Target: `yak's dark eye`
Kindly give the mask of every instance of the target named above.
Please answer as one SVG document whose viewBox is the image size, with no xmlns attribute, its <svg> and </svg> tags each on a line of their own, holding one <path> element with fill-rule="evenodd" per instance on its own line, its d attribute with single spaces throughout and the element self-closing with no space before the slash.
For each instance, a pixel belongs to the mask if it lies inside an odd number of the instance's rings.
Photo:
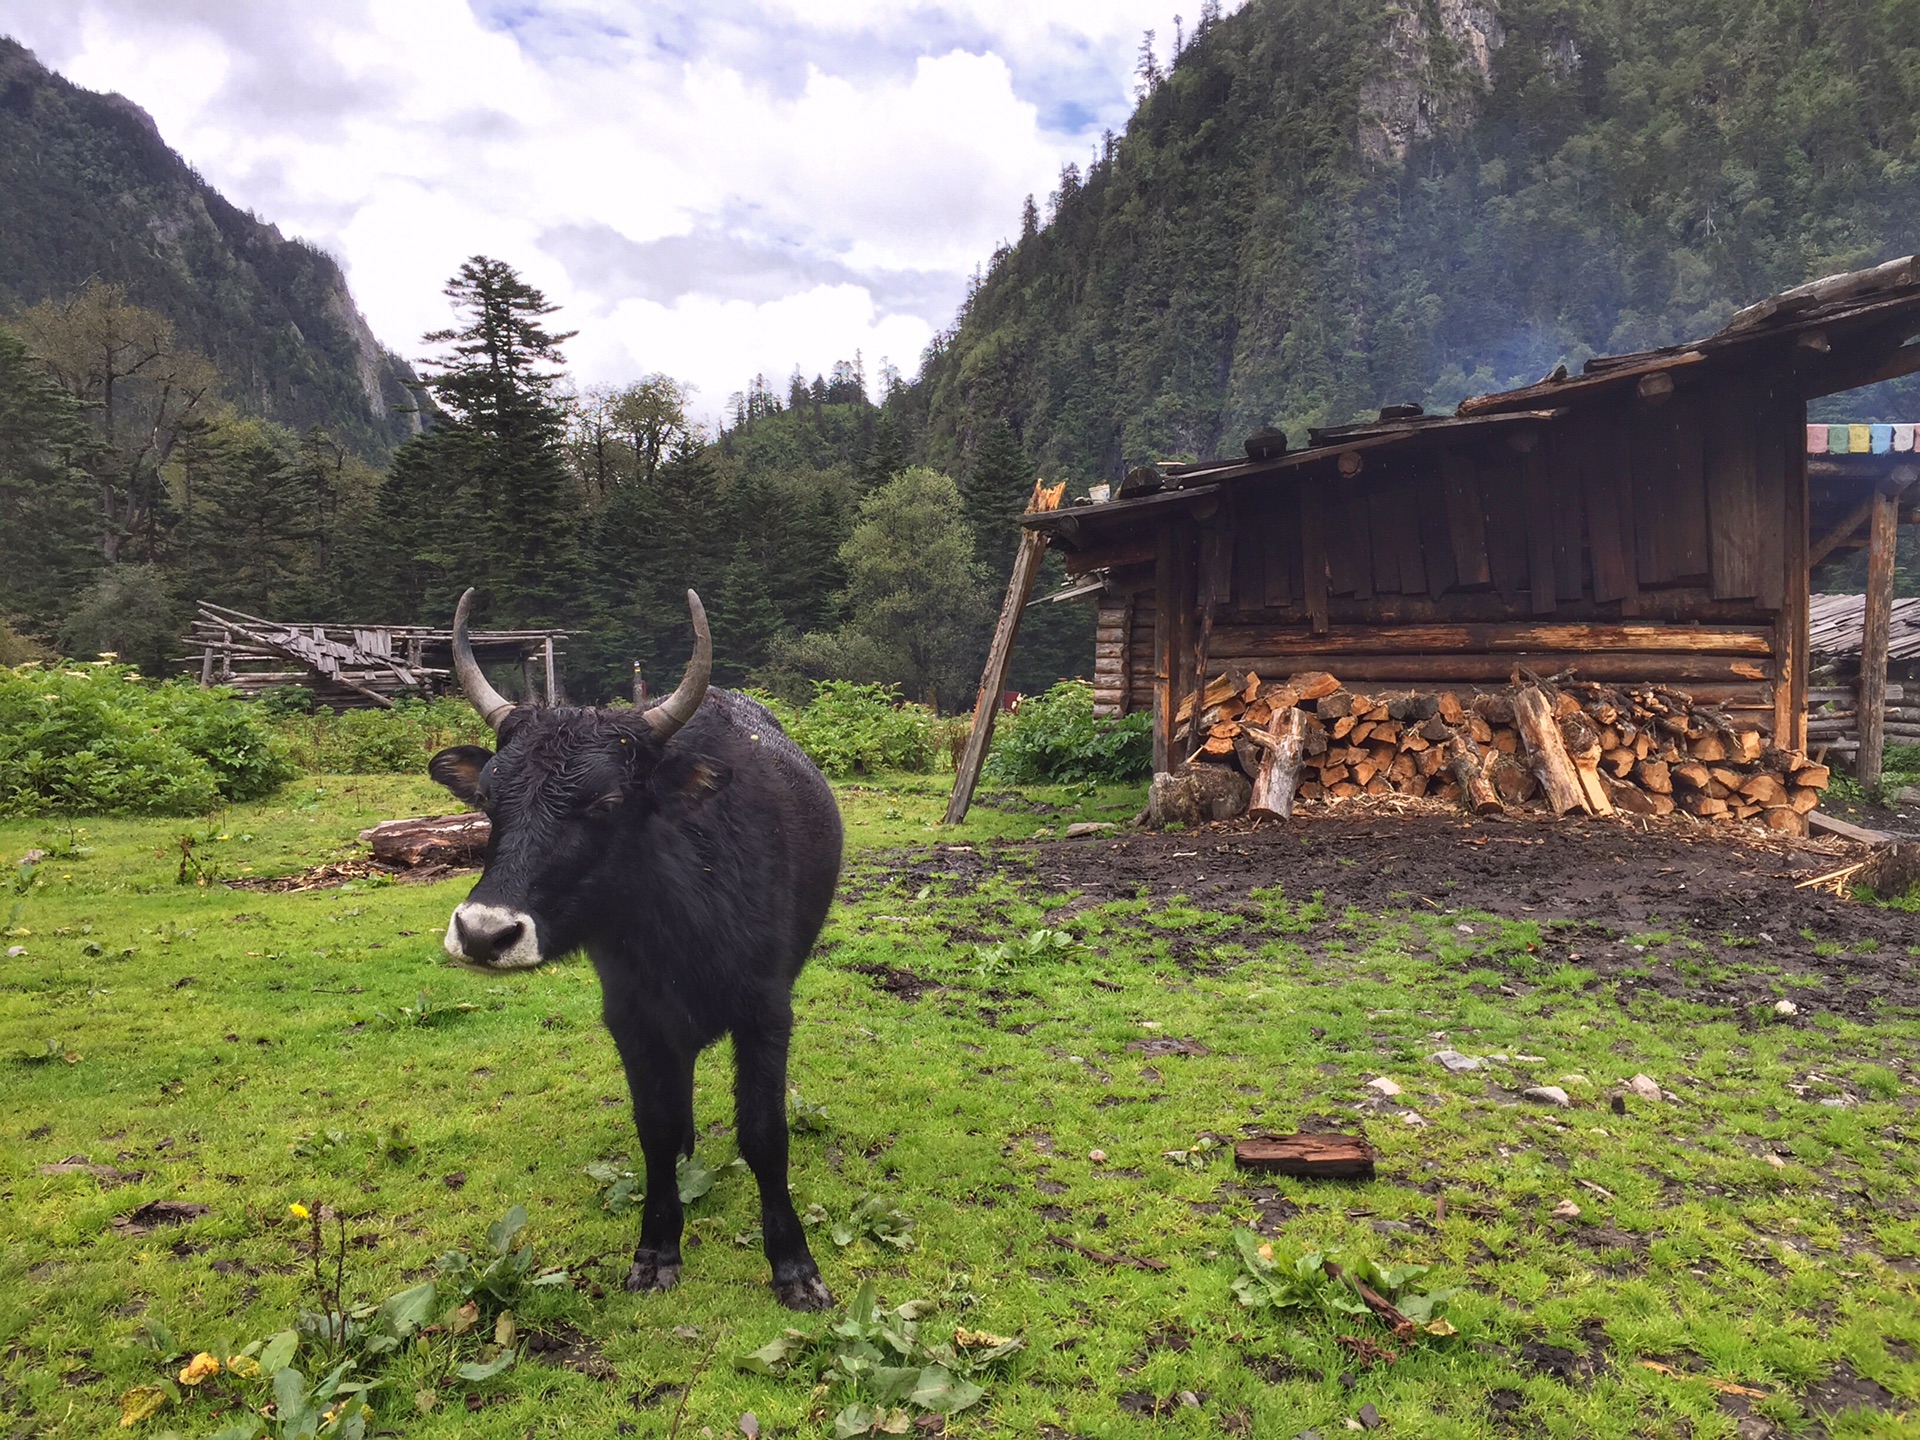
<svg viewBox="0 0 1920 1440">
<path fill-rule="evenodd" d="M 600 797 L 587 807 L 588 815 L 595 818 L 606 818 L 620 805 L 623 797 L 617 792 Z"/>
</svg>

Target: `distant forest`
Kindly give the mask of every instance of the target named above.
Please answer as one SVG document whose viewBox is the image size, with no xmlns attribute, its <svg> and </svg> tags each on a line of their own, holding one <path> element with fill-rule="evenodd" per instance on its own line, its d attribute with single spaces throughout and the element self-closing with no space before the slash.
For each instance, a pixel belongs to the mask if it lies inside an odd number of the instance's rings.
<svg viewBox="0 0 1920 1440">
<path fill-rule="evenodd" d="M 54 651 L 83 657 L 110 650 L 154 673 L 174 668 L 194 600 L 205 599 L 271 618 L 445 623 L 465 586 L 481 588 L 483 625 L 566 627 L 566 687 L 575 699 L 602 700 L 627 693 L 634 664 L 656 684 L 677 674 L 690 644 L 684 590 L 699 590 L 714 628 L 717 678 L 805 698 L 814 679 L 879 681 L 949 710 L 969 704 L 1034 471 L 1008 426 L 993 427 L 956 478 L 913 463 L 917 440 L 871 399 L 857 359 L 775 393 L 760 379 L 736 397 L 732 424 L 709 437 L 688 417 L 686 389 L 664 375 L 578 393 L 567 388 L 553 308 L 505 263 L 475 256 L 447 286 L 457 324 L 425 339 L 441 353 L 420 388 L 432 423 L 376 468 L 318 425 L 300 433 L 234 407 L 227 379 L 162 317 L 104 283 L 24 310 L 0 330 L 0 520 L 9 560 L 0 578 L 0 663 Z M 1082 606 L 1037 608 L 1013 683 L 1037 689 L 1087 666 L 1089 621 Z"/>
<path fill-rule="evenodd" d="M 0 345 L 0 658 L 107 650 L 165 669 L 196 598 L 278 618 L 443 621 L 466 584 L 482 588 L 481 623 L 568 628 L 566 687 L 581 700 L 626 694 L 632 667 L 668 679 L 687 654 L 684 589 L 698 588 L 713 619 L 720 678 L 803 695 L 814 678 L 880 680 L 951 709 L 967 704 L 1015 547 L 1017 513 L 1037 473 L 1083 490 L 1143 460 L 1231 455 L 1249 431 L 1276 424 L 1294 437 L 1409 399 L 1436 408 L 1608 352 L 1666 344 L 1716 329 L 1739 305 L 1812 278 L 1920 249 L 1920 6 L 1863 0 L 1502 0 L 1252 0 L 1230 18 L 1206 0 L 1192 32 L 1142 44 L 1134 117 L 1023 214 L 909 384 L 885 376 L 876 399 L 858 360 L 742 389 L 718 433 L 701 433 L 670 376 L 579 393 L 564 380 L 565 322 L 501 260 L 476 256 L 447 287 L 454 320 L 421 380 L 371 343 L 331 262 L 233 210 L 189 171 L 127 102 L 79 91 L 0 40 L 0 240 Z M 1012 682 L 1033 691 L 1090 666 L 1092 617 L 1086 604 L 1030 608 Z M 1823 401 L 1816 418 L 1920 420 L 1920 383 Z M 1850 560 L 1817 583 L 1858 583 Z M 1902 586 L 1920 574 L 1908 537 Z"/>
</svg>

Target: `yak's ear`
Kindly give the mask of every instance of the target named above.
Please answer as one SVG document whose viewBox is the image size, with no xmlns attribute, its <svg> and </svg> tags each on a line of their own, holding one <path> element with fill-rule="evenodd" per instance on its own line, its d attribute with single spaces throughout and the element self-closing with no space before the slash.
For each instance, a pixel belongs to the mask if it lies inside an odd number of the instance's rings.
<svg viewBox="0 0 1920 1440">
<path fill-rule="evenodd" d="M 730 768 L 712 757 L 669 753 L 648 777 L 648 788 L 657 804 L 694 808 L 722 790 L 730 779 Z"/>
<path fill-rule="evenodd" d="M 492 752 L 480 747 L 463 745 L 445 749 L 433 756 L 429 763 L 429 776 L 465 803 L 475 804 L 480 771 L 492 757 Z"/>
</svg>

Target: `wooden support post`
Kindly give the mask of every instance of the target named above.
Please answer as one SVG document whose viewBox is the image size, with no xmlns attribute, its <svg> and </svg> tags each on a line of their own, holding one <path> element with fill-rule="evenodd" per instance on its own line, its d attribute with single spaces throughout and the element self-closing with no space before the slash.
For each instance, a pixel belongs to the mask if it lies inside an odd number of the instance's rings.
<svg viewBox="0 0 1920 1440">
<path fill-rule="evenodd" d="M 1133 664 L 1133 638 L 1137 612 L 1137 594 L 1129 592 L 1124 601 L 1122 609 L 1122 644 L 1119 669 L 1120 687 L 1118 715 L 1124 717 L 1132 712 Z"/>
<path fill-rule="evenodd" d="M 1857 704 L 1859 748 L 1856 770 L 1861 784 L 1870 790 L 1879 784 L 1882 775 L 1888 654 L 1894 582 L 1896 538 L 1897 496 L 1883 491 L 1875 495 L 1871 516 L 1860 672 Z"/>
<path fill-rule="evenodd" d="M 977 698 L 972 727 L 956 770 L 955 784 L 945 816 L 946 824 L 959 824 L 965 817 L 987 752 L 1021 617 L 1033 588 L 1049 539 L 1044 531 L 1023 529 L 1008 590 L 993 634 Z M 1065 483 L 1049 487 L 1037 480 L 1026 513 L 1048 512 L 1058 507 Z"/>
<path fill-rule="evenodd" d="M 546 703 L 550 709 L 560 704 L 557 683 L 554 641 L 550 636 L 545 639 L 543 650 Z"/>
<path fill-rule="evenodd" d="M 631 693 L 632 704 L 636 709 L 643 708 L 646 697 L 646 690 L 640 664 L 636 661 L 632 662 Z"/>
<path fill-rule="evenodd" d="M 526 653 L 521 656 L 525 702 L 530 706 L 538 706 L 540 693 L 536 672 L 536 660 L 534 654 Z"/>
<path fill-rule="evenodd" d="M 212 682 L 212 677 L 214 650 L 212 642 L 207 642 L 204 647 L 201 661 L 200 680 L 201 687 L 209 687 Z"/>
<path fill-rule="evenodd" d="M 1209 677 L 1209 656 L 1217 606 L 1229 593 L 1231 557 L 1230 525 L 1219 515 L 1203 521 L 1199 544 L 1199 568 L 1197 577 L 1198 627 L 1194 654 L 1193 707 L 1187 732 L 1182 744 L 1183 752 L 1190 752 L 1198 746 L 1202 728 L 1201 713 L 1204 708 L 1204 693 Z"/>
<path fill-rule="evenodd" d="M 1762 436 L 1761 444 L 1785 449 L 1784 512 L 1781 516 L 1783 576 L 1782 603 L 1776 616 L 1774 654 L 1774 744 L 1788 752 L 1806 749 L 1806 699 L 1810 627 L 1809 504 L 1804 434 L 1805 403 L 1780 406 L 1772 432 Z"/>
<path fill-rule="evenodd" d="M 1878 491 L 1859 504 L 1838 524 L 1812 547 L 1808 562 L 1810 567 L 1819 565 L 1837 549 L 1851 539 L 1862 524 L 1869 520 L 1881 496 Z M 1894 468 L 1888 476 L 1885 493 L 1897 500 L 1903 492 L 1920 479 L 1920 466 L 1902 465 Z"/>
</svg>

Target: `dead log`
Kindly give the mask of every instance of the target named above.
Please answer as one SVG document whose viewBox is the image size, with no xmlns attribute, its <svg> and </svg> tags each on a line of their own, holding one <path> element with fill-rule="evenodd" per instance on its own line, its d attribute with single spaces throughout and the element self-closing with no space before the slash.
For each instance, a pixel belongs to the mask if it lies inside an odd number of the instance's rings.
<svg viewBox="0 0 1920 1440">
<path fill-rule="evenodd" d="M 1249 729 L 1244 733 L 1267 751 L 1254 780 L 1249 812 L 1254 817 L 1267 816 L 1283 819 L 1290 818 L 1305 746 L 1306 732 L 1304 713 L 1290 706 L 1276 721 L 1274 733 Z"/>
<path fill-rule="evenodd" d="M 1264 1137 L 1239 1142 L 1235 1147 L 1235 1161 L 1239 1168 L 1294 1177 L 1369 1180 L 1374 1179 L 1375 1155 L 1369 1144 L 1361 1137 L 1338 1134 L 1298 1134 Z"/>
<path fill-rule="evenodd" d="M 470 813 L 447 816 L 410 818 L 385 822 L 360 832 L 360 838 L 371 845 L 374 859 L 381 864 L 409 869 L 427 865 L 477 865 L 483 862 L 490 834 L 490 822 L 485 814 Z"/>
<path fill-rule="evenodd" d="M 1564 816 L 1569 810 L 1590 808 L 1574 763 L 1567 753 L 1553 710 L 1553 704 L 1537 686 L 1527 685 L 1520 688 L 1512 698 L 1511 710 L 1537 776 L 1556 816 Z"/>
</svg>

